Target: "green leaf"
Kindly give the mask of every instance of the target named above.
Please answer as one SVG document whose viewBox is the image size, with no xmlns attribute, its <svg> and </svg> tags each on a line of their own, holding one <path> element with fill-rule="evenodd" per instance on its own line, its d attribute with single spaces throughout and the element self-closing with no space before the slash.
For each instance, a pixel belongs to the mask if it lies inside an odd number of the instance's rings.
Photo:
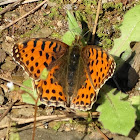
<svg viewBox="0 0 140 140">
<path fill-rule="evenodd" d="M 71 46 L 73 42 L 75 39 L 75 34 L 69 31 L 67 31 L 62 38 L 62 41 L 68 45 Z"/>
<path fill-rule="evenodd" d="M 122 34 L 121 37 L 114 40 L 114 46 L 110 52 L 111 54 L 116 56 L 119 57 L 121 53 L 122 55 L 122 57 L 121 57 L 124 61 L 128 59 L 130 57 L 131 53 L 130 43 L 133 41 L 140 41 L 140 5 L 138 5 L 128 11 L 124 16 L 124 19 L 122 25 L 120 26 L 121 34 Z"/>
<path fill-rule="evenodd" d="M 20 137 L 18 132 L 16 132 L 18 130 L 14 127 L 10 129 L 11 133 L 10 132 L 9 140 L 20 140 Z M 11 132 L 14 131 L 15 131 L 15 132 Z"/>
<path fill-rule="evenodd" d="M 74 34 L 80 35 L 82 31 L 77 22 L 73 15 L 68 11 L 67 12 L 68 19 L 69 29 L 70 31 L 76 33 Z"/>
<path fill-rule="evenodd" d="M 69 30 L 70 31 L 68 31 L 63 35 L 62 40 L 62 41 L 68 45 L 70 45 L 70 47 L 75 39 L 75 35 L 79 35 L 83 32 L 82 31 L 77 22 L 73 15 L 68 11 L 67 12 L 68 20 Z"/>
<path fill-rule="evenodd" d="M 134 96 L 129 99 L 129 100 L 134 108 L 136 109 L 137 119 L 138 120 L 140 120 L 140 95 L 138 96 Z"/>
<path fill-rule="evenodd" d="M 124 98 L 126 97 L 122 94 L 124 93 L 118 92 L 118 94 L 116 90 L 117 89 L 112 89 L 109 87 L 107 88 L 103 87 L 101 91 L 103 93 L 101 97 L 102 103 L 97 109 L 97 111 L 101 112 L 99 119 L 99 121 L 101 121 L 105 129 L 109 129 L 111 132 L 120 134 L 125 135 L 127 136 L 132 128 L 135 126 L 135 121 L 136 117 L 135 110 L 131 105 L 129 101 L 125 101 L 120 99 Z M 116 95 L 113 95 L 113 93 L 117 93 Z"/>
<path fill-rule="evenodd" d="M 36 100 L 38 96 L 36 90 L 32 90 L 34 91 L 21 87 L 20 89 L 26 92 L 22 94 L 22 98 L 23 102 L 35 105 L 35 101 L 34 100 L 29 94 L 30 93 Z M 33 89 L 33 87 L 32 80 L 30 79 L 26 80 L 23 82 L 23 85 L 29 87 Z M 39 100 L 38 101 L 37 105 L 40 105 L 41 103 Z"/>
<path fill-rule="evenodd" d="M 48 72 L 47 68 L 44 68 L 42 72 L 41 71 L 40 79 L 45 80 L 46 80 L 49 72 Z"/>
</svg>

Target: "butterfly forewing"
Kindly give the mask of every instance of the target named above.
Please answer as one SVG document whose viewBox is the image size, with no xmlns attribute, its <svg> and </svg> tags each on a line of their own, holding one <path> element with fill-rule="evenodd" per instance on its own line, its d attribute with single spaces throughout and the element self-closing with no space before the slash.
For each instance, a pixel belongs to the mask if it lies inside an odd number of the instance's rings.
<svg viewBox="0 0 140 140">
<path fill-rule="evenodd" d="M 92 83 L 93 88 L 97 91 L 101 88 L 104 83 L 113 75 L 116 65 L 114 60 L 112 56 L 110 55 L 105 51 L 100 48 L 99 48 L 95 46 L 89 45 L 90 46 L 86 46 L 82 51 L 82 55 L 84 62 L 86 66 L 86 70 L 91 83 Z"/>
<path fill-rule="evenodd" d="M 48 68 L 46 69 L 49 70 L 57 63 L 58 59 L 62 57 L 68 50 L 69 47 L 66 44 L 59 41 L 54 40 L 50 39 L 30 39 L 32 40 L 24 41 L 26 42 L 16 44 L 13 49 L 13 56 L 16 61 L 28 72 L 29 76 L 31 76 L 35 80 L 40 78 L 40 75 L 44 68 Z"/>
</svg>

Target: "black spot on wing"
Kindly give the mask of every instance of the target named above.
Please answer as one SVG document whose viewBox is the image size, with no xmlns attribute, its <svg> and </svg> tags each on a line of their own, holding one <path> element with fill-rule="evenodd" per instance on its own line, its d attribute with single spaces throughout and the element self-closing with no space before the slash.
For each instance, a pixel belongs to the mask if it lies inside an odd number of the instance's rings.
<svg viewBox="0 0 140 140">
<path fill-rule="evenodd" d="M 91 64 L 93 67 L 94 61 L 94 60 L 92 60 Z"/>
<path fill-rule="evenodd" d="M 34 74 L 34 77 L 37 78 L 37 76 L 38 75 Z"/>
<path fill-rule="evenodd" d="M 58 46 L 56 43 L 56 45 L 53 49 L 53 50 L 56 54 L 56 50 Z"/>
<path fill-rule="evenodd" d="M 46 93 L 49 93 L 49 89 L 48 90 L 47 88 Z"/>
<path fill-rule="evenodd" d="M 44 40 L 41 46 L 41 48 L 44 52 L 45 46 L 45 42 Z"/>
<path fill-rule="evenodd" d="M 107 56 L 106 60 L 107 58 L 107 62 L 109 60 L 109 56 L 110 55 L 106 54 Z"/>
<path fill-rule="evenodd" d="M 44 85 L 47 85 L 47 81 L 44 81 Z"/>
<path fill-rule="evenodd" d="M 27 59 L 26 64 L 27 65 L 29 65 L 29 61 Z"/>
<path fill-rule="evenodd" d="M 97 59 L 96 64 L 97 65 L 99 61 Z"/>
<path fill-rule="evenodd" d="M 30 68 L 31 73 L 33 70 L 34 72 L 34 67 L 32 65 Z"/>
<path fill-rule="evenodd" d="M 33 55 L 31 58 L 31 61 L 35 60 L 34 59 Z"/>
<path fill-rule="evenodd" d="M 103 58 L 103 51 L 101 51 L 101 58 Z"/>
<path fill-rule="evenodd" d="M 55 98 L 57 97 L 53 96 L 52 95 L 51 100 L 55 101 L 57 99 Z"/>
<path fill-rule="evenodd" d="M 52 93 L 56 93 L 56 92 L 53 88 Z"/>
<path fill-rule="evenodd" d="M 36 68 L 38 66 L 38 62 L 36 62 L 35 64 Z"/>
<path fill-rule="evenodd" d="M 90 72 L 91 75 L 93 72 L 93 68 Z"/>
<path fill-rule="evenodd" d="M 101 60 L 102 64 L 104 63 L 103 59 L 102 62 Z"/>
<path fill-rule="evenodd" d="M 96 60 L 98 57 L 98 50 L 96 48 Z"/>
<path fill-rule="evenodd" d="M 94 94 L 92 93 L 91 92 L 90 98 L 92 98 Z"/>
<path fill-rule="evenodd" d="M 45 61 L 44 63 L 44 64 L 47 69 L 48 65 Z"/>
<path fill-rule="evenodd" d="M 38 75 L 40 72 L 40 70 L 37 70 Z"/>
<path fill-rule="evenodd" d="M 101 79 L 99 76 L 98 81 L 100 84 Z"/>
<path fill-rule="evenodd" d="M 52 61 L 53 61 L 57 60 L 53 57 L 55 56 L 52 56 Z"/>
<path fill-rule="evenodd" d="M 91 86 L 89 86 L 89 91 L 91 88 Z"/>
<path fill-rule="evenodd" d="M 32 49 L 31 52 L 33 53 L 35 49 Z"/>
<path fill-rule="evenodd" d="M 59 92 L 59 95 L 62 96 L 62 92 Z"/>
<path fill-rule="evenodd" d="M 79 103 L 82 105 L 84 105 L 84 102 L 82 101 Z"/>
<path fill-rule="evenodd" d="M 94 49 L 92 47 L 92 55 L 94 55 Z"/>
<path fill-rule="evenodd" d="M 102 68 L 100 68 L 100 72 L 102 72 Z"/>
<path fill-rule="evenodd" d="M 27 47 L 27 43 L 29 42 L 23 42 L 23 46 L 25 47 L 22 48 L 26 48 Z"/>
<path fill-rule="evenodd" d="M 60 101 L 64 101 L 59 97 L 58 100 Z"/>
<path fill-rule="evenodd" d="M 39 55 L 42 56 L 42 51 L 39 51 Z"/>
<path fill-rule="evenodd" d="M 50 47 L 54 44 L 53 43 L 52 41 L 49 45 L 49 48 L 52 48 Z"/>
<path fill-rule="evenodd" d="M 50 79 L 51 84 L 53 84 L 53 78 Z"/>
<path fill-rule="evenodd" d="M 49 54 L 47 52 L 46 54 L 46 59 L 50 58 L 49 57 Z"/>
</svg>

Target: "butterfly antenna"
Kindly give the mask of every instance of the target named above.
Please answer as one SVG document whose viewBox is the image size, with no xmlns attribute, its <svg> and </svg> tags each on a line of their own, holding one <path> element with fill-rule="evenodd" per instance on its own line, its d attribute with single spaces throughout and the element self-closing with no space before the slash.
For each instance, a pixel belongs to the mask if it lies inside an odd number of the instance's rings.
<svg viewBox="0 0 140 140">
<path fill-rule="evenodd" d="M 83 39 L 90 31 L 91 30 L 89 30 L 85 32 L 82 36 Z"/>
</svg>

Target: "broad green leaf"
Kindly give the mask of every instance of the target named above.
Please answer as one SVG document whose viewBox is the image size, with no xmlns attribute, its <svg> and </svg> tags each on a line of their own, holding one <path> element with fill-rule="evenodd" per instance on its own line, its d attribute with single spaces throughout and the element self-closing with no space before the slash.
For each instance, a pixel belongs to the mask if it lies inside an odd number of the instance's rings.
<svg viewBox="0 0 140 140">
<path fill-rule="evenodd" d="M 121 53 L 122 55 L 122 57 L 121 57 L 124 61 L 128 59 L 130 57 L 131 53 L 130 43 L 133 41 L 140 41 L 140 5 L 138 5 L 128 11 L 124 16 L 124 19 L 122 25 L 120 27 L 121 33 L 121 37 L 114 40 L 114 46 L 110 52 L 111 54 L 116 56 L 119 57 Z"/>
<path fill-rule="evenodd" d="M 20 140 L 20 137 L 18 132 L 16 132 L 18 130 L 14 127 L 10 129 L 11 133 L 10 132 L 9 140 Z M 11 132 L 14 131 L 15 131 L 15 132 Z"/>
<path fill-rule="evenodd" d="M 69 31 L 67 31 L 62 38 L 62 41 L 68 45 L 71 46 L 73 42 L 75 39 L 75 34 Z"/>
<path fill-rule="evenodd" d="M 67 10 L 68 19 L 69 31 L 76 33 L 76 35 L 80 35 L 82 31 L 77 22 L 74 16 L 68 11 Z"/>
<path fill-rule="evenodd" d="M 138 96 L 134 96 L 129 99 L 129 100 L 134 108 L 136 109 L 137 119 L 138 120 L 140 120 L 140 95 Z"/>
<path fill-rule="evenodd" d="M 41 71 L 40 79 L 45 80 L 46 80 L 48 75 L 48 71 L 47 68 L 44 68 L 42 72 Z"/>
<path fill-rule="evenodd" d="M 131 105 L 129 101 L 120 100 L 126 96 L 121 95 L 124 94 L 115 90 L 117 89 L 112 89 L 109 87 L 107 88 L 103 87 L 101 91 L 102 95 L 101 97 L 102 103 L 97 109 L 101 114 L 100 113 L 99 121 L 101 121 L 105 129 L 109 129 L 111 132 L 120 134 L 125 135 L 127 136 L 132 128 L 135 126 L 136 112 L 135 110 Z M 114 93 L 118 93 L 116 95 L 112 94 Z"/>
<path fill-rule="evenodd" d="M 23 85 L 31 88 L 33 89 L 31 90 L 21 87 L 20 89 L 26 92 L 22 94 L 22 98 L 23 102 L 31 104 L 34 104 L 35 106 L 35 102 L 34 99 L 28 94 L 30 93 L 36 100 L 38 96 L 35 89 L 34 91 L 33 88 L 33 86 L 32 81 L 33 80 L 29 79 L 25 81 L 24 80 Z M 39 100 L 38 101 L 37 105 L 40 105 L 41 103 Z"/>
<path fill-rule="evenodd" d="M 70 47 L 75 39 L 75 35 L 79 35 L 83 32 L 82 31 L 77 22 L 73 15 L 68 11 L 67 12 L 68 20 L 69 30 L 70 31 L 68 31 L 63 35 L 62 40 L 62 41 L 68 45 L 70 45 Z"/>
</svg>

